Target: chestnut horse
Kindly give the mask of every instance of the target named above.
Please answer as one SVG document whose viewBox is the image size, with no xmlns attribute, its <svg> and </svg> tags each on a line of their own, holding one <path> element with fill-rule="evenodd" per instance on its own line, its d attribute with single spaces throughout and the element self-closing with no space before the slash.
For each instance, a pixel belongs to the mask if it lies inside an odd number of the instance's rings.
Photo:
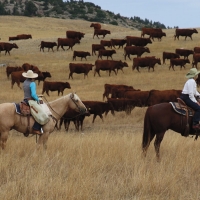
<svg viewBox="0 0 200 200">
<path fill-rule="evenodd" d="M 142 145 L 144 156 L 146 156 L 147 150 L 151 142 L 155 136 L 156 136 L 154 144 L 155 149 L 157 158 L 159 161 L 160 157 L 160 145 L 163 139 L 165 132 L 169 129 L 181 134 L 181 135 L 186 137 L 190 135 L 196 135 L 197 137 L 197 133 L 191 128 L 192 126 L 192 117 L 188 116 L 188 123 L 186 116 L 179 114 L 173 110 L 172 105 L 169 103 L 160 103 L 147 108 L 145 115 L 144 122 L 143 136 Z"/>
<path fill-rule="evenodd" d="M 68 109 L 72 109 L 81 114 L 84 114 L 87 110 L 85 106 L 77 95 L 73 93 L 70 93 L 47 104 L 52 113 L 53 117 L 50 117 L 50 118 L 49 122 L 42 127 L 43 129 L 43 134 L 39 136 L 39 138 L 37 144 L 37 148 L 39 148 L 43 143 L 43 146 L 46 150 L 46 144 L 50 133 L 53 132 L 57 121 L 61 118 Z M 13 129 L 17 130 L 17 131 L 25 134 L 27 132 L 28 126 L 28 120 L 26 116 L 23 116 L 16 113 L 14 103 L 4 103 L 0 104 L 0 148 L 5 149 L 8 136 L 10 130 Z M 32 128 L 35 120 L 31 115 L 30 119 L 30 122 L 29 127 Z"/>
</svg>

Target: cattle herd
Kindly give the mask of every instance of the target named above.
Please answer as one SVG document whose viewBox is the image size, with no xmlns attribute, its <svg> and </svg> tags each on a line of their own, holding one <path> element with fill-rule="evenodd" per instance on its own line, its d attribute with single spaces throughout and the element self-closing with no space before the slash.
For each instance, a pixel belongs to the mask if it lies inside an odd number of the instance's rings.
<svg viewBox="0 0 200 200">
<path fill-rule="evenodd" d="M 56 47 L 58 52 L 60 46 L 65 51 L 64 47 L 68 47 L 67 50 L 72 50 L 73 54 L 72 60 L 74 61 L 78 57 L 82 62 L 82 59 L 87 60 L 87 56 L 97 55 L 98 59 L 94 63 L 69 63 L 69 78 L 73 79 L 73 73 L 80 74 L 84 74 L 84 80 L 88 75 L 88 73 L 94 69 L 94 76 L 101 76 L 100 71 L 107 71 L 109 77 L 113 71 L 116 75 L 120 69 L 123 73 L 123 68 L 128 66 L 127 62 L 120 60 L 113 60 L 112 55 L 117 53 L 117 48 L 124 48 L 124 59 L 125 61 L 127 56 L 131 61 L 131 55 L 135 55 L 133 61 L 132 70 L 136 69 L 140 72 L 139 67 L 147 67 L 150 72 L 151 67 L 153 71 L 156 64 L 161 65 L 161 59 L 154 56 L 148 56 L 142 57 L 143 53 L 150 53 L 150 49 L 146 46 L 154 41 L 155 38 L 161 41 L 163 36 L 167 36 L 160 28 L 142 28 L 141 33 L 141 37 L 131 36 L 124 37 L 126 38 L 105 40 L 104 39 L 107 34 L 111 34 L 111 31 L 105 29 L 101 29 L 101 24 L 97 23 L 93 23 L 89 26 L 94 28 L 93 38 L 102 35 L 103 39 L 99 44 L 92 44 L 91 49 L 91 55 L 89 51 L 73 51 L 73 47 L 73 46 L 81 43 L 81 39 L 84 38 L 85 33 L 74 31 L 66 31 L 66 38 L 59 38 L 54 42 L 43 41 L 39 44 L 40 50 L 44 52 L 44 48 L 50 49 L 54 52 L 53 48 Z M 82 129 L 83 123 L 85 116 L 93 115 L 93 120 L 93 124 L 98 115 L 103 121 L 103 114 L 107 115 L 110 110 L 113 116 L 116 112 L 125 111 L 128 116 L 135 107 L 145 107 L 165 102 L 174 101 L 180 96 L 181 90 L 168 90 L 160 91 L 158 90 L 142 91 L 135 89 L 131 86 L 123 85 L 117 85 L 105 84 L 104 86 L 103 101 L 83 101 L 89 112 L 84 115 L 77 115 L 77 113 L 67 113 L 61 118 L 59 126 L 56 128 L 60 129 L 63 122 L 64 122 L 66 131 L 68 130 L 70 121 L 73 121 L 77 130 Z M 38 73 L 38 84 L 43 80 L 43 87 L 42 94 L 46 93 L 49 97 L 49 91 L 58 91 L 58 97 L 61 92 L 62 96 L 65 88 L 71 88 L 70 83 L 66 82 L 55 82 L 45 81 L 46 78 L 51 76 L 50 72 L 42 72 L 39 68 L 28 63 L 25 63 L 21 66 L 16 67 L 8 66 L 6 68 L 7 79 L 11 76 L 11 89 L 15 83 L 20 87 L 20 83 L 24 81 L 23 72 L 30 69 L 37 73 Z M 185 67 L 185 63 L 190 63 L 188 56 L 193 54 L 192 66 L 197 67 L 198 62 L 200 62 L 200 47 L 194 47 L 194 49 L 175 49 L 175 52 L 163 52 L 162 60 L 164 65 L 166 59 L 170 59 L 170 64 L 169 68 L 174 70 L 174 66 Z M 176 29 L 175 31 L 174 40 L 179 39 L 179 36 L 188 37 L 192 40 L 192 33 L 198 33 L 196 29 Z M 0 52 L 5 50 L 5 55 L 10 52 L 13 48 L 20 48 L 14 43 L 0 42 Z M 18 36 L 9 37 L 9 41 L 25 39 L 30 39 L 33 37 L 29 34 L 16 35 Z M 144 36 L 146 35 L 150 36 L 147 38 Z M 106 96 L 107 100 L 104 101 Z"/>
</svg>

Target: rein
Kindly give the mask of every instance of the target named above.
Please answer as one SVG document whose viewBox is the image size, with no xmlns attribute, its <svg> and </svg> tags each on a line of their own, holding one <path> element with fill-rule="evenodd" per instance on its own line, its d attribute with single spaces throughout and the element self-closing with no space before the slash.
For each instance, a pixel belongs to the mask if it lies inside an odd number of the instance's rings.
<svg viewBox="0 0 200 200">
<path fill-rule="evenodd" d="M 80 113 L 73 117 L 67 117 L 69 118 L 65 117 L 64 117 L 57 113 L 50 105 L 47 99 L 45 99 L 47 98 L 43 96 L 43 97 L 47 103 L 48 107 L 56 114 L 61 118 L 66 119 L 72 119 L 83 114 L 81 114 L 81 109 L 76 102 L 71 96 L 70 94 L 70 98 L 74 103 L 78 109 Z"/>
</svg>

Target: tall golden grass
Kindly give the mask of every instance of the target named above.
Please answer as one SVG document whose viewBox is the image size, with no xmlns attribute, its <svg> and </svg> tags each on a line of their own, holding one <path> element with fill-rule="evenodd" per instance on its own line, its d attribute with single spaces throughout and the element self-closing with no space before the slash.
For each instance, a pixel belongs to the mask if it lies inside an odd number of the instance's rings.
<svg viewBox="0 0 200 200">
<path fill-rule="evenodd" d="M 23 199 L 44 199 L 53 200 L 58 199 L 95 200 L 156 199 L 162 200 L 177 199 L 200 199 L 199 184 L 200 169 L 199 164 L 199 142 L 191 138 L 185 138 L 172 131 L 167 131 L 161 146 L 161 162 L 156 162 L 154 147 L 152 142 L 145 159 L 141 156 L 142 151 L 141 147 L 143 127 L 143 121 L 146 108 L 135 108 L 129 117 L 122 112 L 116 113 L 115 118 L 110 114 L 102 121 L 98 117 L 92 125 L 92 116 L 86 118 L 84 122 L 84 131 L 77 133 L 72 123 L 67 134 L 64 129 L 51 133 L 47 145 L 47 151 L 35 151 L 36 144 L 35 137 L 25 138 L 22 134 L 12 130 L 9 136 L 6 149 L 0 153 L 0 198 L 8 200 Z M 110 78 L 106 72 L 101 72 L 101 77 L 94 77 L 92 70 L 84 80 L 83 75 L 74 74 L 74 80 L 68 80 L 69 70 L 68 66 L 72 59 L 72 50 L 65 51 L 61 50 L 40 52 L 38 46 L 41 41 L 57 41 L 57 37 L 66 37 L 66 30 L 74 30 L 84 32 L 85 36 L 81 41 L 81 45 L 74 45 L 74 50 L 86 50 L 91 52 L 91 45 L 94 43 L 98 44 L 101 40 L 93 37 L 93 29 L 89 27 L 91 22 L 76 20 L 69 20 L 50 18 L 34 18 L 7 16 L 0 16 L 1 41 L 8 41 L 8 37 L 23 33 L 32 35 L 34 39 L 15 41 L 20 49 L 13 49 L 10 56 L 1 51 L 0 58 L 0 63 L 5 63 L 11 66 L 20 66 L 25 62 L 38 66 L 41 71 L 49 71 L 52 75 L 51 81 L 68 81 L 71 85 L 71 89 L 65 89 L 64 94 L 75 91 L 82 100 L 96 100 L 101 101 L 105 83 L 131 85 L 135 88 L 143 90 L 157 89 L 161 90 L 168 89 L 182 89 L 185 80 L 185 74 L 191 69 L 191 64 L 187 64 L 185 70 L 175 66 L 175 71 L 169 69 L 169 59 L 166 65 L 155 65 L 155 72 L 148 72 L 147 68 L 140 69 L 140 73 L 132 70 L 132 61 L 127 60 L 129 67 L 124 69 L 124 74 L 120 70 L 116 77 L 112 72 Z M 197 46 L 200 38 L 199 34 L 194 34 L 192 42 L 189 38 L 185 41 L 183 37 L 178 40 L 174 41 L 173 37 L 175 29 L 165 30 L 167 35 L 160 43 L 156 40 L 148 46 L 151 52 L 142 56 L 153 55 L 162 59 L 162 51 L 174 52 L 176 48 L 183 48 L 192 49 Z M 0 79 L 1 85 L 0 102 L 19 102 L 23 97 L 23 92 L 15 85 L 11 90 L 11 81 L 6 78 L 5 68 L 1 68 Z M 102 24 L 102 28 L 111 30 L 111 35 L 106 35 L 105 39 L 118 38 L 123 38 L 128 35 L 140 36 L 140 31 L 110 25 Z M 117 53 L 112 57 L 116 60 L 124 60 L 123 49 L 117 49 Z M 57 92 L 50 92 L 50 97 L 45 97 L 50 101 L 58 98 Z M 85 63 L 94 63 L 98 56 L 90 56 Z M 42 90 L 42 83 L 37 88 L 39 94 Z M 82 62 L 78 57 L 76 63 Z M 193 56 L 189 56 L 190 62 Z"/>
</svg>

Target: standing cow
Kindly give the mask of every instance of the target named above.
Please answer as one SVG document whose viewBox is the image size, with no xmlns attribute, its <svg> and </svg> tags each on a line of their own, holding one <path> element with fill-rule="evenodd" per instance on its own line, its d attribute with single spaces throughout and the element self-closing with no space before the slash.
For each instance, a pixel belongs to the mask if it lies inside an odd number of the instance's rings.
<svg viewBox="0 0 200 200">
<path fill-rule="evenodd" d="M 85 33 L 74 31 L 66 31 L 66 36 L 67 38 L 76 39 L 77 38 L 78 40 L 82 40 L 80 39 L 84 38 Z"/>
<path fill-rule="evenodd" d="M 95 29 L 101 29 L 101 24 L 97 23 L 91 23 L 90 27 L 93 27 Z"/>
<path fill-rule="evenodd" d="M 65 49 L 62 47 L 66 46 L 70 46 L 69 47 L 67 50 L 69 50 L 71 47 L 71 50 L 73 50 L 73 46 L 76 44 L 80 44 L 80 40 L 76 38 L 77 39 L 65 38 L 58 38 L 57 50 L 57 52 L 59 48 L 61 45 L 61 47 L 65 52 Z"/>
<path fill-rule="evenodd" d="M 5 55 L 8 53 L 10 56 L 10 51 L 14 48 L 18 49 L 19 48 L 16 43 L 10 43 L 4 42 L 0 42 L 0 52 L 3 51 L 5 51 Z"/>
<path fill-rule="evenodd" d="M 81 62 L 83 57 L 84 58 L 85 58 L 86 61 L 88 59 L 85 57 L 90 56 L 91 56 L 90 52 L 82 51 L 74 51 L 73 54 L 73 60 L 76 60 L 76 57 L 81 57 Z"/>
<path fill-rule="evenodd" d="M 126 56 L 128 56 L 128 57 L 131 61 L 130 55 L 137 55 L 137 57 L 141 57 L 142 54 L 146 52 L 149 53 L 150 53 L 150 51 L 148 47 L 133 46 L 126 46 L 124 49 L 124 57 L 126 61 Z"/>
<path fill-rule="evenodd" d="M 39 45 L 40 47 L 40 52 L 42 48 L 43 52 L 44 52 L 44 48 L 48 48 L 48 52 L 49 52 L 49 48 L 50 50 L 51 48 L 54 53 L 53 48 L 53 47 L 58 45 L 57 44 L 56 42 L 49 42 L 41 41 L 41 44 Z"/>
<path fill-rule="evenodd" d="M 193 33 L 197 33 L 199 32 L 195 29 L 176 29 L 175 31 L 174 40 L 176 40 L 176 37 L 179 41 L 179 36 L 185 36 L 185 41 L 187 37 L 190 37 L 192 41 L 192 35 Z"/>
<path fill-rule="evenodd" d="M 93 40 L 95 35 L 98 37 L 96 38 L 100 38 L 97 36 L 102 35 L 103 35 L 103 39 L 105 36 L 105 35 L 110 34 L 112 33 L 108 30 L 102 29 L 95 29 L 94 31 Z"/>
</svg>

